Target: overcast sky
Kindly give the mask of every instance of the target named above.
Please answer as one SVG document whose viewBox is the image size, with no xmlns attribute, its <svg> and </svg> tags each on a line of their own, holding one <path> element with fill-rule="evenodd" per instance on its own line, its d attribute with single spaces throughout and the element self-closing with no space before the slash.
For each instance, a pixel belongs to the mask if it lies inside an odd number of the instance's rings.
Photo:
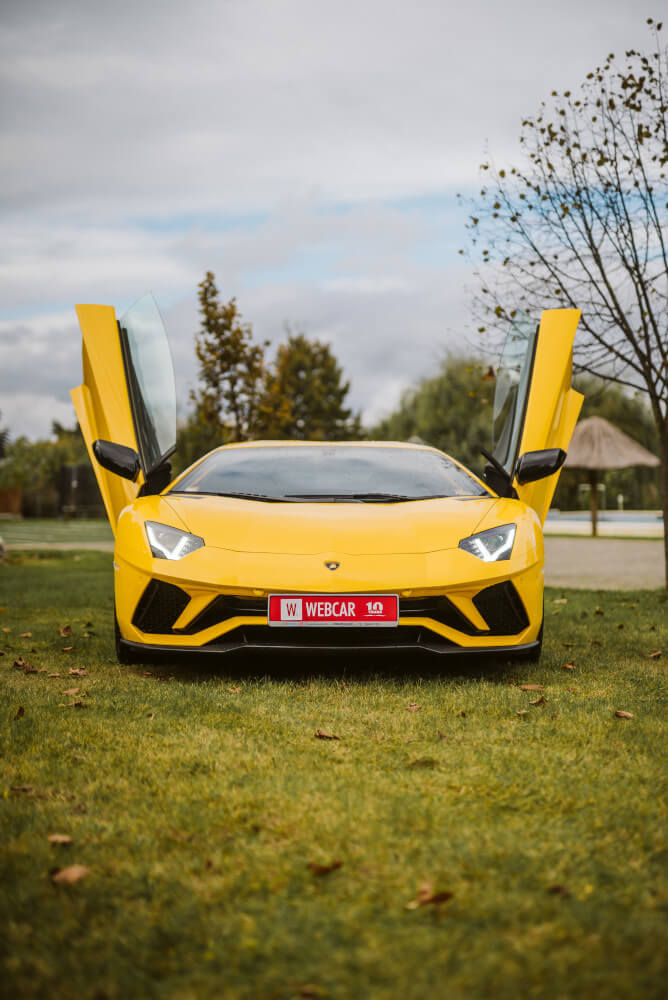
<svg viewBox="0 0 668 1000">
<path fill-rule="evenodd" d="M 280 341 L 286 324 L 330 342 L 352 383 L 351 400 L 369 422 L 390 411 L 403 388 L 432 371 L 447 350 L 463 350 L 473 335 L 467 312 L 469 275 L 456 250 L 465 243 L 464 218 L 454 193 L 479 187 L 477 168 L 489 148 L 497 162 L 517 160 L 519 124 L 553 88 L 574 87 L 608 52 L 646 45 L 645 17 L 660 17 L 666 1 L 645 0 L 641 8 L 627 0 L 456 0 L 335 0 L 159 0 L 55 0 L 3 0 L 0 42 L 0 409 L 12 435 L 46 436 L 53 419 L 74 423 L 68 390 L 81 381 L 80 338 L 73 307 L 77 301 L 113 304 L 119 316 L 143 291 L 152 290 L 165 316 L 176 365 L 181 417 L 196 376 L 197 283 L 212 269 L 224 298 L 234 296 L 259 337 Z"/>
</svg>

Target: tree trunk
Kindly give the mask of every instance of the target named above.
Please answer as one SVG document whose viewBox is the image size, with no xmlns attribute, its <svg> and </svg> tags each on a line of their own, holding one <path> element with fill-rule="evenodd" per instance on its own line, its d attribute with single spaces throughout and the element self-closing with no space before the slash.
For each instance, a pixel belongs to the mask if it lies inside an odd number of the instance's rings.
<svg viewBox="0 0 668 1000">
<path fill-rule="evenodd" d="M 661 463 L 660 478 L 662 501 L 664 532 L 664 557 L 665 579 L 666 586 L 668 589 L 668 426 L 664 424 L 664 426 L 659 428 L 660 442 L 660 457 Z"/>
<path fill-rule="evenodd" d="M 591 523 L 592 527 L 592 537 L 597 537 L 598 533 L 598 498 L 597 494 L 598 476 L 597 470 L 590 470 L 589 475 L 589 480 L 591 489 L 590 496 Z"/>
</svg>

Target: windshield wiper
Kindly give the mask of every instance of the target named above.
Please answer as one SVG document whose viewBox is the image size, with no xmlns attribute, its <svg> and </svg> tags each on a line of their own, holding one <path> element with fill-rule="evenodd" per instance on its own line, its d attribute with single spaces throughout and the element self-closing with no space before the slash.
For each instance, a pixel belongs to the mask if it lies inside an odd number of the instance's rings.
<svg viewBox="0 0 668 1000">
<path fill-rule="evenodd" d="M 255 500 L 274 503 L 287 502 L 295 502 L 286 497 L 277 497 L 254 493 L 240 492 L 222 492 L 177 490 L 173 490 L 169 493 L 192 497 L 203 496 L 213 496 L 229 498 Z"/>
<path fill-rule="evenodd" d="M 387 503 L 442 498 L 442 495 L 415 496 L 411 496 L 389 493 L 378 492 L 378 493 L 372 492 L 368 493 L 336 494 L 312 494 L 290 495 L 288 496 L 298 500 L 326 502 L 372 502 Z"/>
</svg>

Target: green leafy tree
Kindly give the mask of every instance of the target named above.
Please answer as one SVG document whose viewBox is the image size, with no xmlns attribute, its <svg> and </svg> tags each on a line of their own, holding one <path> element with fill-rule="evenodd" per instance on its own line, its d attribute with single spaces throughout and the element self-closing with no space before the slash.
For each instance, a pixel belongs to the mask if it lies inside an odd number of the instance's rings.
<svg viewBox="0 0 668 1000">
<path fill-rule="evenodd" d="M 658 436 L 664 518 L 668 522 L 668 213 L 666 172 L 668 168 L 668 50 L 659 42 L 662 25 L 649 20 L 654 49 L 648 53 L 628 50 L 621 65 L 611 52 L 576 91 L 553 92 L 535 116 L 524 118 L 520 139 L 524 153 L 520 166 L 499 168 L 490 163 L 483 164 L 486 181 L 470 212 L 470 254 L 480 261 L 477 305 L 481 331 L 499 335 L 518 306 L 537 318 L 544 307 L 574 307 L 583 311 L 574 356 L 579 369 L 646 392 Z M 666 578 L 668 584 L 668 535 L 666 531 Z"/>
<path fill-rule="evenodd" d="M 208 271 L 199 288 L 201 327 L 196 336 L 196 353 L 199 363 L 200 388 L 190 394 L 195 406 L 196 421 L 207 429 L 202 436 L 203 440 L 221 444 L 231 440 L 241 441 L 255 437 L 258 406 L 265 379 L 264 351 L 266 346 L 254 343 L 251 325 L 243 322 L 234 298 L 226 302 L 221 302 L 214 274 Z"/>
<path fill-rule="evenodd" d="M 274 439 L 343 440 L 361 437 L 360 417 L 344 405 L 350 386 L 349 382 L 343 380 L 342 370 L 328 344 L 309 339 L 302 333 L 292 334 L 288 332 L 288 342 L 279 346 L 274 364 L 267 372 L 260 408 L 258 431 L 262 437 Z"/>
<path fill-rule="evenodd" d="M 474 360 L 449 357 L 444 360 L 438 375 L 422 379 L 416 387 L 405 392 L 396 411 L 369 431 L 370 438 L 386 440 L 408 440 L 415 438 L 442 450 L 481 475 L 484 464 L 479 448 L 490 444 L 495 379 L 493 370 Z"/>
<path fill-rule="evenodd" d="M 9 429 L 0 427 L 0 459 L 4 458 L 6 454 L 6 450 L 9 442 Z M 0 412 L 0 418 L 1 416 L 1 410 Z"/>
</svg>

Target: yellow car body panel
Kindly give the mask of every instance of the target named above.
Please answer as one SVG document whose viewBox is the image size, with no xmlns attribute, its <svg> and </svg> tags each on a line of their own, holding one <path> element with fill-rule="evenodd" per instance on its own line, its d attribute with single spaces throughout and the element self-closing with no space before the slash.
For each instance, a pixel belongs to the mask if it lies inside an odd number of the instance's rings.
<svg viewBox="0 0 668 1000">
<path fill-rule="evenodd" d="M 77 305 L 76 310 L 82 334 L 83 384 L 70 392 L 112 529 L 115 533 L 119 514 L 124 507 L 136 498 L 142 473 L 135 484 L 104 469 L 96 460 L 93 453 L 93 443 L 100 438 L 138 450 L 133 423 L 114 307 L 98 305 Z"/>
<path fill-rule="evenodd" d="M 137 435 L 144 432 L 133 423 L 137 386 L 132 386 L 132 405 L 115 312 L 110 306 L 77 306 L 83 341 L 83 384 L 71 392 L 114 535 L 115 612 L 121 646 L 136 650 L 218 650 L 241 647 L 262 632 L 261 645 L 279 644 L 281 632 L 268 625 L 267 605 L 269 594 L 398 594 L 400 607 L 398 627 L 381 631 L 398 637 L 415 633 L 432 638 L 424 646 L 442 652 L 536 650 L 542 633 L 544 553 L 542 527 L 559 474 L 521 485 L 514 479 L 514 496 L 500 496 L 479 480 L 485 495 L 383 503 L 269 502 L 177 491 L 184 475 L 194 476 L 207 455 L 159 493 L 138 497 L 142 475 L 133 483 L 103 469 L 95 458 L 93 443 L 100 438 L 139 451 Z M 529 451 L 567 447 L 581 406 L 581 396 L 571 389 L 572 347 L 579 314 L 576 310 L 544 311 L 537 336 L 516 458 Z M 178 560 L 153 557 L 146 530 L 148 520 L 198 536 L 205 544 Z M 463 538 L 512 523 L 517 529 L 509 558 L 487 562 L 459 546 Z M 249 442 L 225 446 L 221 451 L 240 448 L 322 447 L 322 442 Z M 376 448 L 381 442 L 332 442 L 333 447 Z M 344 643 L 345 629 L 331 627 L 329 647 Z M 503 615 L 497 616 L 491 594 L 510 602 Z M 422 445 L 382 441 L 383 446 L 398 449 L 425 449 Z M 171 601 L 169 615 L 152 615 L 154 596 L 158 609 Z M 212 617 L 212 610 L 225 606 L 225 612 Z M 310 629 L 291 629 L 307 637 Z M 337 563 L 336 573 L 329 570 L 326 563 Z"/>
<path fill-rule="evenodd" d="M 581 311 L 573 309 L 544 310 L 541 320 L 523 431 L 520 441 L 519 455 L 532 451 L 551 448 L 560 448 L 567 451 L 580 411 L 584 396 L 571 388 L 573 343 Z M 559 472 L 542 480 L 522 485 L 514 483 L 519 498 L 535 509 L 543 525 L 559 478 Z"/>
</svg>

